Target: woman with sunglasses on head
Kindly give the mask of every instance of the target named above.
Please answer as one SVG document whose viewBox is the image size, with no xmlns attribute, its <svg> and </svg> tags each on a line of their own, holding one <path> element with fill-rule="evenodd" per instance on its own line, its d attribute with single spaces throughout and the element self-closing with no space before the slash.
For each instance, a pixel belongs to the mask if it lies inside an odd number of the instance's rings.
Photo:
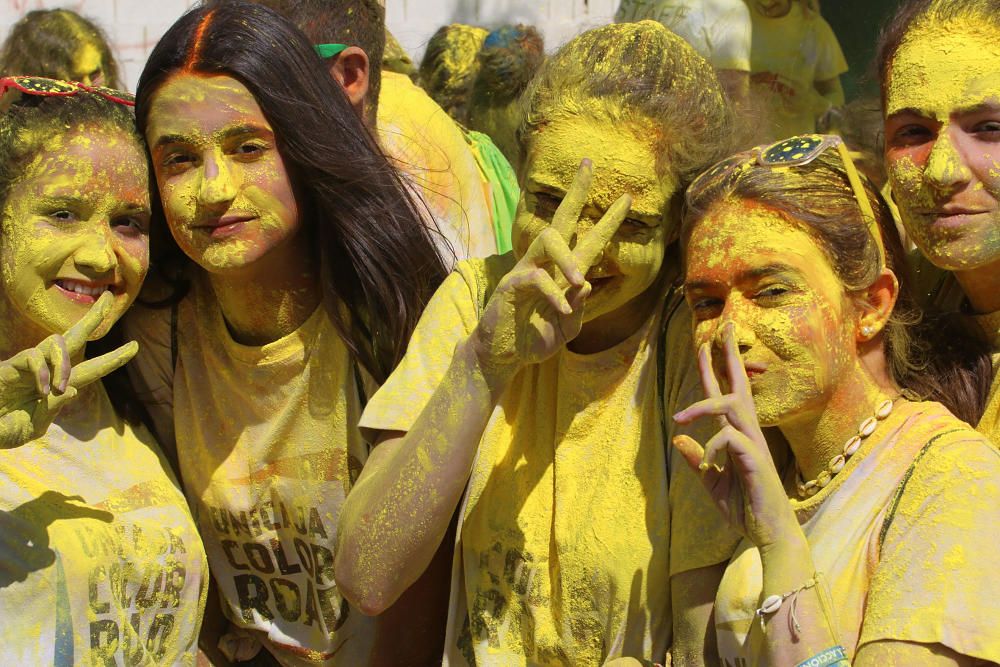
<svg viewBox="0 0 1000 667">
<path fill-rule="evenodd" d="M 3 107 L 0 122 L 0 605 L 4 628 L 0 657 L 2 664 L 194 664 L 207 583 L 205 555 L 189 510 L 166 460 L 139 418 L 144 415 L 120 367 L 136 354 L 136 343 L 123 344 L 116 323 L 136 297 L 148 267 L 149 190 L 146 154 L 134 124 L 131 99 L 123 93 L 45 79 L 17 77 L 0 79 Z"/>
<path fill-rule="evenodd" d="M 164 238 L 158 274 L 179 289 L 163 308 L 133 309 L 126 324 L 142 345 L 133 374 L 146 394 L 161 440 L 174 445 L 184 488 L 196 515 L 226 616 L 249 641 L 224 644 L 232 657 L 248 658 L 261 643 L 281 664 L 368 664 L 376 624 L 347 605 L 332 576 L 340 508 L 367 455 L 367 446 L 356 425 L 373 381 L 382 381 L 400 358 L 422 307 L 445 272 L 429 234 L 399 178 L 308 41 L 292 24 L 264 6 L 234 1 L 196 9 L 178 19 L 155 47 L 138 82 L 137 122 L 148 143 L 160 197 L 158 204 L 172 239 Z"/>
<path fill-rule="evenodd" d="M 1000 661 L 1000 638 L 993 615 L 1000 592 L 995 545 L 1000 538 L 1000 451 L 946 408 L 967 418 L 978 410 L 969 387 L 980 379 L 926 344 L 925 331 L 940 323 L 920 323 L 905 278 L 905 259 L 888 210 L 869 181 L 859 178 L 839 138 L 810 135 L 734 156 L 701 175 L 688 191 L 683 228 L 685 297 L 693 315 L 693 333 L 706 398 L 674 415 L 679 423 L 716 419 L 717 433 L 702 443 L 683 435 L 673 441 L 727 519 L 743 535 L 715 596 L 714 621 L 720 658 L 725 665 L 977 665 Z M 779 471 L 760 427 L 777 427 L 795 459 Z"/>
<path fill-rule="evenodd" d="M 966 335 L 954 343 L 961 348 L 966 340 L 986 343 L 992 352 L 992 366 L 1000 365 L 1000 133 L 1000 3 L 996 0 L 909 0 L 883 33 L 879 61 L 885 119 L 885 159 L 892 191 L 905 227 L 919 250 L 917 269 L 918 294 L 932 305 L 963 318 L 968 326 Z M 992 376 L 979 390 L 988 403 L 976 428 L 1000 444 L 1000 381 L 993 368 Z M 984 362 L 970 357 L 969 365 Z"/>
</svg>

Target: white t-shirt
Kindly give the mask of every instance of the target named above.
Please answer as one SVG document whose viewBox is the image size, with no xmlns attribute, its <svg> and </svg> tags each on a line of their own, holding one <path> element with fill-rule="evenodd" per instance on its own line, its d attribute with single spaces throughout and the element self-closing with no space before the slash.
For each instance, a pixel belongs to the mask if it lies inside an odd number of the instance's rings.
<svg viewBox="0 0 1000 667">
<path fill-rule="evenodd" d="M 650 19 L 661 23 L 686 41 L 715 68 L 750 72 L 751 38 L 751 22 L 750 11 L 742 0 L 622 0 L 614 19 L 620 23 Z"/>
</svg>

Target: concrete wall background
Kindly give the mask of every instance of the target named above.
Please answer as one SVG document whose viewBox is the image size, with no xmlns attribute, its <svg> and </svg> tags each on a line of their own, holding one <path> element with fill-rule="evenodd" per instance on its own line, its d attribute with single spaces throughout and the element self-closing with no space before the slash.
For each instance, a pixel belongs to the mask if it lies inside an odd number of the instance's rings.
<svg viewBox="0 0 1000 667">
<path fill-rule="evenodd" d="M 415 59 L 419 60 L 428 39 L 439 26 L 455 22 L 471 23 L 490 28 L 506 23 L 521 22 L 534 24 L 544 32 L 549 49 L 553 49 L 580 31 L 609 21 L 617 6 L 619 0 L 386 0 L 388 26 Z M 0 0 L 0 30 L 5 38 L 10 27 L 26 12 L 35 9 L 65 7 L 93 19 L 103 27 L 109 36 L 123 70 L 123 77 L 129 89 L 133 89 L 148 54 L 159 38 L 178 16 L 195 4 L 197 0 Z"/>
</svg>

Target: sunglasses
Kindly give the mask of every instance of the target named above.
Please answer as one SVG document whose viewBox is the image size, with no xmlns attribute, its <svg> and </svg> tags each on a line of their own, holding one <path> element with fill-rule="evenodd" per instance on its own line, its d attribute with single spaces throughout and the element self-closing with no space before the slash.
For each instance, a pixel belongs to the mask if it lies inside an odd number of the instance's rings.
<svg viewBox="0 0 1000 667">
<path fill-rule="evenodd" d="M 101 86 L 89 86 L 75 82 L 63 81 L 40 77 L 22 76 L 9 76 L 0 78 L 0 97 L 6 96 L 9 91 L 15 91 L 25 95 L 49 97 L 69 97 L 84 93 L 96 95 L 112 102 L 131 107 L 135 106 L 134 97 L 128 93 Z"/>
<path fill-rule="evenodd" d="M 332 44 L 318 44 L 313 47 L 316 52 L 321 58 L 326 59 L 336 56 L 348 48 L 348 45 L 342 44 Z"/>
<path fill-rule="evenodd" d="M 705 183 L 742 168 L 755 164 L 759 166 L 776 168 L 801 166 L 811 163 L 829 148 L 836 148 L 843 164 L 845 173 L 851 186 L 856 201 L 878 249 L 881 268 L 886 266 L 886 253 L 881 233 L 879 229 L 872 205 L 855 164 L 842 138 L 834 135 L 809 134 L 792 137 L 767 146 L 753 149 L 747 153 L 741 153 L 722 161 L 698 176 L 690 186 L 691 191 L 698 189 L 700 183 Z"/>
</svg>

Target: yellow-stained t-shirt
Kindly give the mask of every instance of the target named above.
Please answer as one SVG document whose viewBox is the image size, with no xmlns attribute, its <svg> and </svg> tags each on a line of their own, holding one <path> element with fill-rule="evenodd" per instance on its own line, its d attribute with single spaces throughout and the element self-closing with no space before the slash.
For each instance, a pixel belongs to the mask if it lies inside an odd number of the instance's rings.
<svg viewBox="0 0 1000 667">
<path fill-rule="evenodd" d="M 761 105 L 767 127 L 764 138 L 774 141 L 800 134 L 815 132 L 817 119 L 830 107 L 829 102 L 814 87 L 814 82 L 834 79 L 849 69 L 838 41 L 830 26 L 817 12 L 803 8 L 804 3 L 793 1 L 789 13 L 779 18 L 769 18 L 751 10 L 752 26 L 751 70 L 751 98 Z"/>
<path fill-rule="evenodd" d="M 910 254 L 910 263 L 914 271 L 914 292 L 925 305 L 944 312 L 958 312 L 967 300 L 963 291 L 952 273 L 935 267 L 917 250 Z M 992 313 L 965 316 L 969 321 L 968 330 L 990 346 L 992 353 L 994 376 L 986 407 L 980 421 L 976 426 L 978 430 L 1000 447 L 1000 363 L 1000 310 Z"/>
<path fill-rule="evenodd" d="M 617 656 L 663 659 L 671 637 L 668 582 L 669 519 L 663 442 L 656 401 L 656 317 L 624 342 L 598 354 L 580 355 L 564 350 L 544 362 L 521 370 L 500 398 L 482 438 L 462 509 L 445 651 L 446 665 L 595 665 Z M 369 402 L 361 426 L 378 430 L 409 430 L 448 368 L 455 346 L 472 332 L 493 289 L 515 262 L 512 255 L 462 262 L 436 293 L 416 329 L 403 362 Z"/>
<path fill-rule="evenodd" d="M 202 544 L 187 505 L 168 466 L 146 429 L 126 424 L 114 410 L 100 381 L 84 388 L 41 437 L 17 448 L 0 450 L 0 613 L 3 629 L 0 665 L 194 665 L 207 588 L 208 569 Z"/>
<path fill-rule="evenodd" d="M 406 76 L 383 70 L 377 118 L 379 140 L 387 155 L 426 206 L 425 212 L 454 251 L 457 260 L 496 254 L 497 246 L 493 222 L 493 197 L 490 184 L 484 178 L 461 129 L 448 114 Z M 449 259 L 450 250 L 445 249 L 445 257 Z"/>
<path fill-rule="evenodd" d="M 900 403 L 828 486 L 808 500 L 791 502 L 811 548 L 817 571 L 822 573 L 830 596 L 839 642 L 852 658 L 860 647 L 878 641 L 903 641 L 944 645 L 961 654 L 989 661 L 1000 661 L 1000 634 L 996 629 L 997 602 L 1000 598 L 1000 555 L 995 546 L 1000 543 L 1000 450 L 937 403 Z M 726 667 L 756 664 L 764 642 L 755 613 L 761 596 L 762 572 L 758 550 L 743 540 L 728 567 L 716 597 L 715 620 L 720 654 Z"/>
<path fill-rule="evenodd" d="M 355 425 L 361 412 L 353 362 L 325 307 L 321 305 L 297 331 L 261 347 L 240 345 L 231 338 L 209 282 L 200 275 L 177 311 L 177 367 L 171 367 L 169 310 L 134 308 L 128 315 L 127 330 L 143 346 L 130 366 L 136 383 L 147 397 L 160 436 L 173 431 L 185 492 L 193 509 L 227 616 L 237 625 L 256 632 L 257 637 L 284 665 L 364 665 L 369 657 L 375 622 L 350 608 L 333 581 L 333 567 L 338 517 L 345 497 L 366 458 L 368 449 Z"/>
</svg>

